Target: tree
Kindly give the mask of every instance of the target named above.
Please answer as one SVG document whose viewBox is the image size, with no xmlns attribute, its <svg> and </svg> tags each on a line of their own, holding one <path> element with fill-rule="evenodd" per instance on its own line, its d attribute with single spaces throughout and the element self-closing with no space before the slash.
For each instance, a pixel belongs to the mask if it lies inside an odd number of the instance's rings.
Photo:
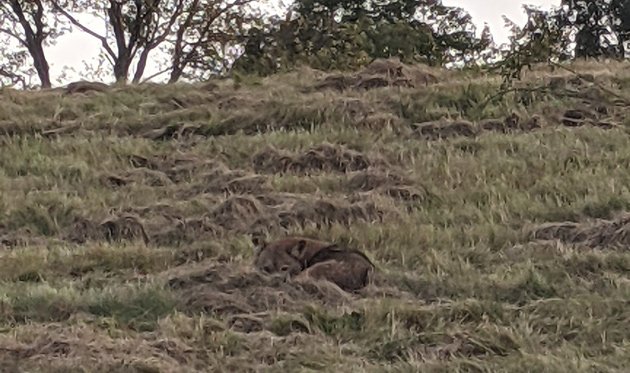
<svg viewBox="0 0 630 373">
<path fill-rule="evenodd" d="M 615 54 L 610 36 L 612 31 L 609 27 L 608 20 L 604 17 L 610 13 L 609 1 L 605 0 L 588 1 L 580 0 L 562 0 L 562 10 L 560 14 L 564 17 L 567 26 L 575 30 L 575 57 L 580 58 L 597 57 L 606 55 Z"/>
<path fill-rule="evenodd" d="M 246 27 L 260 18 L 260 13 L 251 5 L 255 0 L 192 0 L 187 3 L 183 12 L 176 22 L 174 34 L 166 44 L 166 50 L 170 57 L 170 75 L 169 82 L 176 82 L 185 75 L 196 76 L 202 75 L 206 72 L 215 73 L 227 70 L 228 64 L 236 58 L 233 53 L 241 40 Z"/>
<path fill-rule="evenodd" d="M 163 43 L 172 32 L 172 27 L 184 10 L 186 0 L 108 0 L 104 2 L 87 0 L 78 1 L 60 0 L 52 0 L 53 8 L 73 25 L 100 41 L 106 56 L 111 63 L 116 81 L 126 83 L 132 67 L 135 61 L 135 70 L 132 82 L 138 83 L 144 74 L 150 53 Z M 74 16 L 71 12 L 86 12 L 103 17 L 107 22 L 107 32 L 103 35 L 98 33 L 88 27 Z"/>
<path fill-rule="evenodd" d="M 630 0 L 612 0 L 611 3 L 612 29 L 616 36 L 618 44 L 618 56 L 623 58 L 626 57 L 626 50 L 630 41 Z"/>
<path fill-rule="evenodd" d="M 56 11 L 68 20 L 71 24 L 100 41 L 106 57 L 111 63 L 115 79 L 119 82 L 127 82 L 131 70 L 135 68 L 132 83 L 140 82 L 144 74 L 150 55 L 154 51 L 166 52 L 169 56 L 169 63 L 157 74 L 170 73 L 170 82 L 178 81 L 189 70 L 209 70 L 214 71 L 229 58 L 229 50 L 235 46 L 237 39 L 245 26 L 256 14 L 255 7 L 247 7 L 256 0 L 108 0 L 104 1 L 88 0 L 51 0 Z M 73 15 L 73 11 L 96 15 L 106 20 L 107 28 L 105 33 L 99 34 Z"/>
<path fill-rule="evenodd" d="M 376 58 L 398 57 L 405 62 L 423 62 L 434 65 L 442 65 L 452 62 L 471 63 L 471 56 L 479 55 L 489 44 L 487 40 L 478 39 L 471 18 L 463 9 L 445 6 L 438 0 L 297 0 L 284 20 L 277 19 L 274 24 L 250 30 L 249 39 L 245 46 L 245 51 L 235 67 L 241 70 L 266 74 L 302 63 L 321 69 L 351 69 L 365 64 Z"/>
<path fill-rule="evenodd" d="M 523 5 L 527 16 L 527 21 L 524 26 L 520 27 L 504 16 L 505 23 L 511 30 L 510 41 L 508 48 L 504 48 L 501 52 L 500 60 L 493 65 L 492 70 L 499 70 L 504 79 L 503 87 L 510 85 L 513 80 L 520 79 L 523 68 L 531 68 L 533 64 L 565 61 L 571 59 L 570 42 L 570 25 L 567 21 L 566 15 L 562 9 L 542 10 L 532 6 Z"/>
<path fill-rule="evenodd" d="M 575 58 L 595 58 L 599 57 L 618 58 L 624 58 L 626 46 L 630 35 L 630 0 L 561 0 L 561 7 L 556 13 L 563 18 L 564 28 L 570 31 L 575 43 Z"/>
<path fill-rule="evenodd" d="M 44 47 L 62 34 L 65 30 L 55 17 L 51 17 L 45 3 L 41 0 L 6 0 L 0 3 L 0 34 L 5 35 L 3 57 L 0 61 L 0 75 L 14 84 L 19 84 L 26 88 L 28 77 L 18 70 L 26 61 L 26 53 L 32 60 L 32 64 L 39 79 L 42 88 L 51 88 L 49 65 L 44 51 Z M 17 49 L 11 48 L 13 42 L 17 43 Z"/>
<path fill-rule="evenodd" d="M 21 88 L 26 88 L 30 86 L 30 84 L 27 80 L 35 73 L 30 69 L 24 70 L 23 66 L 28 66 L 27 60 L 29 56 L 28 51 L 24 49 L 16 51 L 15 50 L 11 39 L 4 37 L 0 43 L 0 87 L 13 87 L 17 86 Z"/>
</svg>

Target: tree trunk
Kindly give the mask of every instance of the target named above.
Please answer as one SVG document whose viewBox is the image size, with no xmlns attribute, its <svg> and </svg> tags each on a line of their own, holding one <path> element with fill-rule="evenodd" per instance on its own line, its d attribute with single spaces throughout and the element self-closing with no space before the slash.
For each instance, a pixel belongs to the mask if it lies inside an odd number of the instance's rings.
<svg viewBox="0 0 630 373">
<path fill-rule="evenodd" d="M 14 0 L 10 4 L 19 22 L 23 29 L 26 38 L 23 42 L 26 46 L 32 59 L 39 78 L 41 83 L 42 88 L 50 88 L 51 86 L 49 67 L 43 48 L 43 41 L 45 37 L 43 22 L 43 7 L 41 1 L 36 1 L 37 11 L 33 16 L 36 27 L 34 31 L 24 13 L 24 10 L 19 2 Z"/>
<path fill-rule="evenodd" d="M 128 80 L 129 70 L 131 63 L 131 59 L 126 52 L 122 54 L 119 54 L 114 64 L 114 74 L 116 82 L 126 84 Z"/>
<path fill-rule="evenodd" d="M 151 50 L 146 47 L 143 49 L 138 62 L 136 66 L 136 70 L 133 78 L 132 83 L 135 84 L 139 83 L 144 73 L 148 59 L 149 54 Z"/>
<path fill-rule="evenodd" d="M 180 40 L 181 35 L 178 35 L 178 40 L 175 46 L 172 59 L 171 66 L 171 72 L 170 77 L 168 83 L 174 83 L 178 81 L 181 77 L 186 64 L 183 60 L 183 51 L 181 45 L 181 38 Z"/>
<path fill-rule="evenodd" d="M 117 50 L 116 56 L 114 56 L 114 75 L 116 82 L 126 84 L 128 79 L 129 69 L 132 61 L 132 49 L 134 46 L 131 42 L 127 43 L 125 36 L 125 30 L 123 16 L 122 4 L 114 0 L 109 0 L 110 7 L 106 9 L 110 25 L 111 25 L 116 42 Z"/>
<path fill-rule="evenodd" d="M 41 44 L 29 46 L 29 50 L 34 62 L 34 66 L 36 70 L 41 83 L 41 88 L 51 88 L 50 74 L 49 69 L 49 65 L 46 58 Z"/>
<path fill-rule="evenodd" d="M 173 66 L 168 83 L 174 83 L 178 81 L 181 77 L 183 73 L 183 71 L 180 67 L 176 66 Z"/>
</svg>

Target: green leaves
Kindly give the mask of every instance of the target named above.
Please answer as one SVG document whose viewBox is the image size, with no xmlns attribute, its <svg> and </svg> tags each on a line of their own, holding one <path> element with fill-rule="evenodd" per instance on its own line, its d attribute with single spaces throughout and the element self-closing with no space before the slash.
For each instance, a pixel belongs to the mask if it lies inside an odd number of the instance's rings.
<svg viewBox="0 0 630 373">
<path fill-rule="evenodd" d="M 407 63 L 420 62 L 442 65 L 452 62 L 471 62 L 489 45 L 486 39 L 477 39 L 470 15 L 460 8 L 448 7 L 436 1 L 418 1 L 404 0 L 370 1 L 368 6 L 361 0 L 330 1 L 326 0 L 296 0 L 294 9 L 297 15 L 296 19 L 280 21 L 272 25 L 265 31 L 257 30 L 248 36 L 257 43 L 249 43 L 236 67 L 240 70 L 264 75 L 283 70 L 299 64 L 307 64 L 314 68 L 326 70 L 344 70 L 355 69 L 365 65 L 375 58 L 397 57 Z M 263 61 L 274 61 L 271 65 Z"/>
</svg>

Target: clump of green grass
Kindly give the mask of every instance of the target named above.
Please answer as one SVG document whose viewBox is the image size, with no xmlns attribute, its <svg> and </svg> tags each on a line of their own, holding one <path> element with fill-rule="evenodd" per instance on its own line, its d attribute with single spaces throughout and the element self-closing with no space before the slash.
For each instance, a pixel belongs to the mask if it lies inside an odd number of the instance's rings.
<svg viewBox="0 0 630 373">
<path fill-rule="evenodd" d="M 85 290 L 81 288 L 83 284 L 65 281 L 58 281 L 57 283 L 25 284 L 16 284 L 12 287 L 3 286 L 6 290 L 3 302 L 5 311 L 2 320 L 5 325 L 12 322 L 24 323 L 33 322 L 51 322 L 66 321 L 73 315 L 80 312 L 86 312 L 95 316 L 113 319 L 119 327 L 137 330 L 150 330 L 154 328 L 158 319 L 173 311 L 175 307 L 175 301 L 172 295 L 156 286 L 150 285 L 127 286 L 121 285 L 89 289 Z"/>
</svg>

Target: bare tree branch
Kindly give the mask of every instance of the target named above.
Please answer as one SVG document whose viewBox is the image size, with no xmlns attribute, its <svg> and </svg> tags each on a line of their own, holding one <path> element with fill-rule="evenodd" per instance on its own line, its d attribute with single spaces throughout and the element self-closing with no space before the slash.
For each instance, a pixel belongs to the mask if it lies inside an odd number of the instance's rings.
<svg viewBox="0 0 630 373">
<path fill-rule="evenodd" d="M 84 32 L 92 36 L 101 41 L 102 46 L 109 55 L 115 59 L 116 55 L 107 42 L 107 38 L 97 33 L 85 26 L 81 23 L 73 16 L 68 12 L 63 9 L 58 3 L 57 1 L 52 0 L 51 3 L 53 5 L 54 9 L 58 11 L 74 25 L 80 29 Z"/>
<path fill-rule="evenodd" d="M 0 76 L 3 77 L 8 78 L 11 83 L 7 85 L 11 87 L 12 87 L 16 85 L 21 84 L 22 88 L 26 88 L 27 84 L 26 80 L 25 80 L 24 76 L 15 73 L 11 71 L 9 71 L 1 67 L 0 68 Z"/>
<path fill-rule="evenodd" d="M 170 71 L 170 66 L 169 66 L 153 74 L 148 77 L 144 78 L 141 83 L 145 83 L 156 77 L 166 73 Z"/>
<path fill-rule="evenodd" d="M 25 47 L 28 47 L 28 44 L 25 39 L 20 36 L 16 33 L 8 29 L 2 28 L 0 28 L 0 33 L 4 33 L 10 36 L 11 36 L 19 42 Z"/>
<path fill-rule="evenodd" d="M 44 44 L 47 38 L 54 36 L 55 33 L 51 31 L 45 21 L 44 14 L 44 5 L 41 0 L 32 0 L 28 1 L 20 0 L 9 0 L 0 6 L 0 17 L 3 21 L 3 24 L 7 23 L 14 27 L 11 29 L 7 26 L 0 28 L 0 33 L 7 35 L 17 41 L 21 46 L 25 48 L 32 59 L 34 67 L 40 80 L 42 88 L 47 88 L 51 87 L 49 67 L 44 51 Z M 15 74 L 14 70 L 9 72 L 8 68 L 19 70 L 17 64 L 24 61 L 18 52 L 8 52 L 8 55 L 19 56 L 10 63 L 10 66 L 3 66 L 3 77 L 14 79 L 9 76 Z M 25 82 L 26 78 L 21 81 Z"/>
<path fill-rule="evenodd" d="M 172 50 L 172 71 L 169 81 L 174 82 L 180 79 L 186 69 L 193 64 L 201 65 L 203 59 L 211 59 L 207 51 L 214 49 L 214 55 L 220 55 L 212 45 L 218 43 L 235 42 L 236 35 L 228 29 L 226 19 L 237 19 L 239 24 L 245 23 L 248 16 L 245 6 L 254 2 L 254 0 L 236 0 L 231 2 L 220 0 L 209 3 L 194 1 L 187 10 L 187 17 L 179 24 Z M 186 39 L 186 33 L 195 30 L 195 36 L 190 39 Z M 213 32 L 218 28 L 221 32 Z"/>
</svg>

